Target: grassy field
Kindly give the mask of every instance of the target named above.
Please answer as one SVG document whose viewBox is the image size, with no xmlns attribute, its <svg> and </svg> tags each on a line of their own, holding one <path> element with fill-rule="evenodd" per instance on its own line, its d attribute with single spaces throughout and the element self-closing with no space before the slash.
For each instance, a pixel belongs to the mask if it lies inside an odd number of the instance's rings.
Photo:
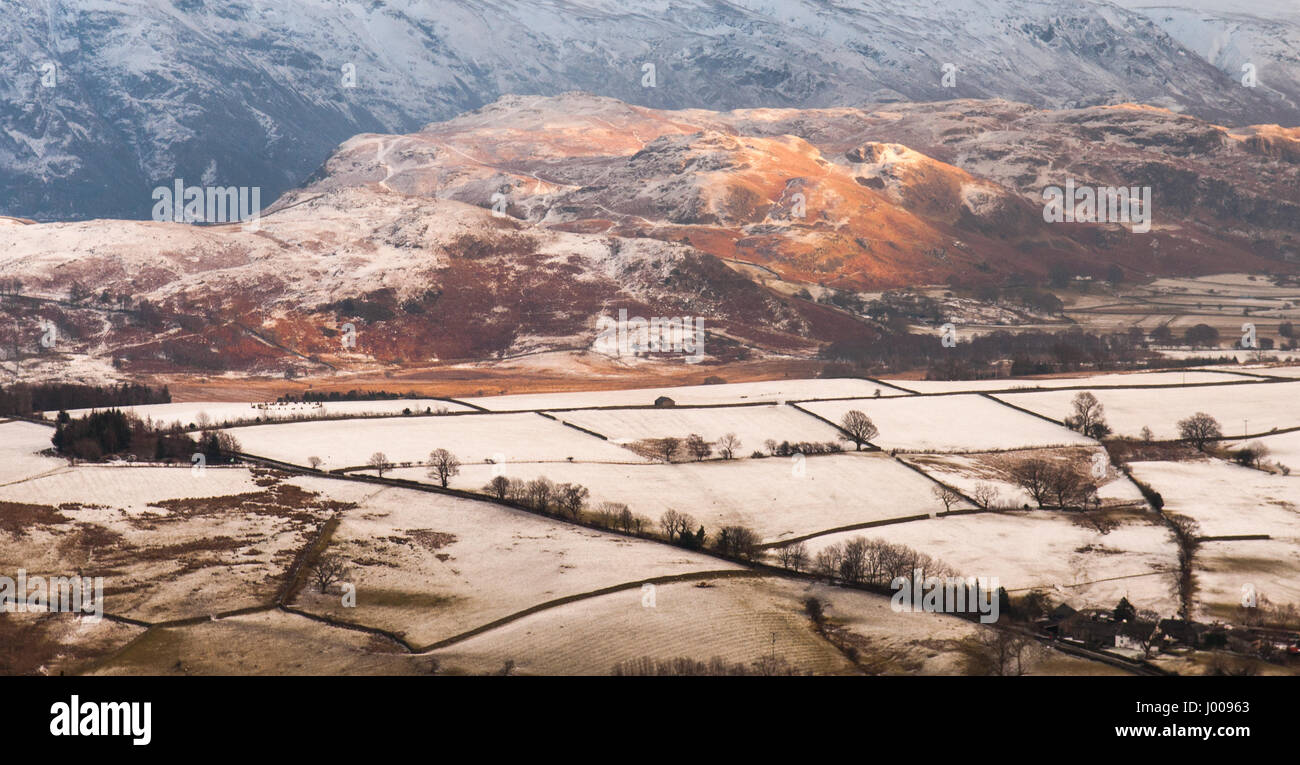
<svg viewBox="0 0 1300 765">
<path fill-rule="evenodd" d="M 765 541 L 773 541 L 851 524 L 883 520 L 945 509 L 932 493 L 933 482 L 880 453 L 845 453 L 809 457 L 802 460 L 783 457 L 694 463 L 627 465 L 581 463 L 505 464 L 501 474 L 523 481 L 545 476 L 553 481 L 578 483 L 591 490 L 590 506 L 606 501 L 625 503 L 635 512 L 656 521 L 669 508 L 690 513 L 710 531 L 726 525 L 743 525 L 756 530 Z M 452 487 L 478 491 L 492 476 L 492 466 L 468 465 L 450 482 Z M 393 476 L 430 481 L 423 468 L 394 470 Z M 953 509 L 970 506 L 959 502 Z"/>
</svg>

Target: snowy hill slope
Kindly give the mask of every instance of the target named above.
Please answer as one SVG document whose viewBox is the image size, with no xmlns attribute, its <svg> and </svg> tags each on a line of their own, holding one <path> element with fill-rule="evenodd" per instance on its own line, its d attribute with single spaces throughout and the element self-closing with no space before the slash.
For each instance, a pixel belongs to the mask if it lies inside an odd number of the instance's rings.
<svg viewBox="0 0 1300 765">
<path fill-rule="evenodd" d="M 569 1 L 469 0 L 51 0 L 42 4 L 6 2 L 0 18 L 0 68 L 13 74 L 0 80 L 0 214 L 47 220 L 95 217 L 147 218 L 151 189 L 179 178 L 195 183 L 262 187 L 267 202 L 311 173 L 339 143 L 360 132 L 405 133 L 514 93 L 550 95 L 578 89 L 659 108 L 822 107 L 884 101 L 998 97 L 1052 108 L 1136 101 L 1151 103 L 1225 124 L 1300 123 L 1300 110 L 1271 91 L 1246 89 L 1137 13 L 1092 0 L 958 0 L 938 4 L 864 0 L 830 3 L 819 0 L 689 0 L 639 3 L 635 13 L 616 0 Z M 952 64 L 952 80 L 944 83 L 944 64 Z"/>
</svg>

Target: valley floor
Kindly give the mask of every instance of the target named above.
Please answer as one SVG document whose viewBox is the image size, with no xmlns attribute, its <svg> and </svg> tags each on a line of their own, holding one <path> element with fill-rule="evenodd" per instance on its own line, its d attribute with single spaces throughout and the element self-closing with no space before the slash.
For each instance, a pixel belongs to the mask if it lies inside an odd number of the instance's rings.
<svg viewBox="0 0 1300 765">
<path fill-rule="evenodd" d="M 635 390 L 577 393 L 546 390 L 546 383 L 402 405 L 389 401 L 347 406 L 314 420 L 246 422 L 243 407 L 207 399 L 141 408 L 157 420 L 204 418 L 239 439 L 246 464 L 229 467 L 133 463 L 73 464 L 48 454 L 51 426 L 22 420 L 0 421 L 0 574 L 103 576 L 105 619 L 32 612 L 0 615 L 0 672 L 127 674 L 644 674 L 951 674 L 992 672 L 986 659 L 998 639 L 1020 639 L 1018 674 L 1196 674 L 1246 666 L 1259 673 L 1295 672 L 1284 653 L 1300 596 L 1300 481 L 1287 466 L 1295 370 L 1261 367 L 1245 373 L 1206 371 L 943 384 L 900 380 L 796 379 L 683 387 L 693 373 Z M 950 614 L 901 611 L 891 606 L 888 573 L 856 572 L 842 560 L 857 544 L 885 568 L 905 559 L 935 575 L 971 577 L 1005 588 L 1015 620 L 995 629 Z M 1153 626 L 1187 615 L 1226 642 L 1189 646 L 1170 636 L 1136 648 L 1109 615 L 1122 600 Z M 1153 439 L 1097 442 L 1064 426 L 1074 395 L 1094 393 L 1122 437 L 1149 424 Z M 1035 497 L 1019 477 L 1030 462 L 1085 478 L 1096 490 L 1080 505 Z M 1221 419 L 1225 432 L 1247 414 L 1250 432 L 1195 449 L 1175 441 L 1177 422 L 1197 410 Z M 880 429 L 859 450 L 843 440 L 842 418 L 863 411 Z M 430 474 L 428 454 L 443 447 L 463 462 L 445 490 Z M 1232 450 L 1259 439 L 1276 453 L 1247 468 L 1228 459 Z M 664 438 L 685 440 L 692 433 L 712 446 L 708 454 L 656 453 Z M 724 529 L 750 529 L 753 547 L 738 555 L 714 547 Z M 568 485 L 585 488 L 577 508 L 535 497 L 530 488 L 549 484 L 554 498 Z M 705 544 L 685 544 L 660 522 L 674 512 Z M 1178 518 L 1195 538 L 1190 571 L 1181 563 Z M 317 573 L 332 559 L 344 569 L 323 587 Z M 497 477 L 512 488 L 500 499 L 489 490 Z M 728 457 L 718 451 L 728 434 L 737 439 Z M 384 453 L 382 473 L 367 457 Z M 1061 604 L 1084 616 L 1064 620 Z"/>
</svg>

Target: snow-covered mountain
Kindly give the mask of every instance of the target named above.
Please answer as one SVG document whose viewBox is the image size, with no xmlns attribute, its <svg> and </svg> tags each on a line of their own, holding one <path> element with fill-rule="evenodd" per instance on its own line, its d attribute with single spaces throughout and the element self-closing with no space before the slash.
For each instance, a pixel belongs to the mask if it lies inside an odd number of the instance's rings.
<svg viewBox="0 0 1300 765">
<path fill-rule="evenodd" d="M 1100 281 L 1115 269 L 1137 281 L 1178 273 L 1299 273 L 1295 222 L 1300 219 L 1300 129 L 1268 125 L 1232 129 L 1145 105 L 1046 110 L 1003 100 L 962 100 L 871 109 L 656 110 L 585 93 L 509 97 L 408 135 L 361 134 L 341 144 L 308 183 L 284 195 L 255 223 L 214 225 L 122 220 L 35 223 L 0 217 L 0 379 L 94 379 L 181 372 L 241 374 L 404 371 L 441 364 L 486 363 L 563 352 L 597 360 L 600 320 L 626 308 L 632 316 L 709 317 L 709 361 L 808 359 L 829 343 L 881 336 L 889 327 L 862 322 L 837 307 L 833 297 L 920 284 L 968 286 L 1042 282 L 1056 266 Z M 1149 187 L 1149 231 L 1109 222 L 1046 223 L 1041 189 L 1070 180 L 1081 184 Z M 57 327 L 57 351 L 40 343 L 46 322 Z M 364 342 L 341 345 L 350 324 Z"/>
<path fill-rule="evenodd" d="M 1119 4 L 1146 15 L 1173 38 L 1229 76 L 1241 81 L 1251 77 L 1254 87 L 1265 93 L 1267 98 L 1284 103 L 1291 109 L 1300 108 L 1300 3 L 1295 0 L 1252 0 L 1248 3 L 1232 3 L 1221 0 L 1118 0 Z"/>
<path fill-rule="evenodd" d="M 1230 125 L 1300 122 L 1300 111 L 1286 89 L 1247 88 L 1202 56 L 1215 57 L 1166 32 L 1174 27 L 1100 0 L 947 0 L 941 3 L 886 0 L 648 0 L 631 5 L 620 0 L 13 0 L 0 2 L 0 177 L 0 213 L 46 220 L 97 217 L 148 218 L 152 189 L 183 177 L 186 182 L 260 187 L 265 202 L 302 181 L 344 140 L 360 132 L 402 133 L 492 102 L 503 94 L 556 94 L 577 89 L 654 107 L 845 106 L 873 102 L 994 97 L 1054 108 L 1141 101 Z"/>
</svg>

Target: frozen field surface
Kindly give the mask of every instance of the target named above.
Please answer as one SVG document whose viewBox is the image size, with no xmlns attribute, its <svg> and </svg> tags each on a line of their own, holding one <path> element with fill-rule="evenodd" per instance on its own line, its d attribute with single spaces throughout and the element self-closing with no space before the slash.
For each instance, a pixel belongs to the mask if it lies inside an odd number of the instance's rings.
<svg viewBox="0 0 1300 765">
<path fill-rule="evenodd" d="M 612 673 L 614 666 L 645 657 L 660 660 L 686 658 L 706 662 L 715 657 L 730 663 L 749 664 L 771 654 L 784 659 L 800 671 L 818 674 L 859 674 L 859 670 L 831 645 L 812 630 L 802 602 L 811 595 L 828 601 L 827 614 L 866 640 L 868 659 L 881 661 L 883 673 L 945 674 L 957 671 L 952 643 L 975 632 L 975 625 L 944 615 L 894 613 L 887 597 L 778 578 L 712 580 L 706 588 L 693 583 L 664 584 L 655 588 L 652 608 L 647 606 L 640 590 L 615 593 L 543 611 L 436 652 L 446 664 L 478 672 L 492 671 L 512 659 L 522 673 L 595 675 Z"/>
<path fill-rule="evenodd" d="M 856 378 L 805 379 L 622 390 L 506 395 L 502 396 L 462 398 L 458 400 L 495 411 L 552 409 L 580 407 L 652 405 L 659 396 L 667 396 L 680 405 L 777 402 L 812 398 L 871 397 L 878 391 L 880 396 L 907 395 L 886 385 Z"/>
<path fill-rule="evenodd" d="M 1130 465 L 1135 476 L 1150 485 L 1163 496 L 1165 510 L 1187 516 L 1197 521 L 1205 536 L 1229 536 L 1255 534 L 1267 534 L 1278 539 L 1288 539 L 1300 549 L 1300 478 L 1275 475 L 1218 460 L 1208 460 L 1185 462 L 1135 462 Z"/>
<path fill-rule="evenodd" d="M 80 467 L 0 489 L 0 571 L 23 568 L 34 574 L 66 576 L 78 571 L 104 576 L 105 612 L 155 622 L 206 615 L 271 603 L 297 554 L 320 525 L 341 507 L 316 494 L 304 491 L 262 471 L 209 467 L 201 477 L 193 476 L 188 468 Z"/>
<path fill-rule="evenodd" d="M 395 643 L 361 632 L 332 626 L 299 615 L 277 611 L 266 611 L 155 631 L 99 664 L 90 674 L 170 676 L 197 675 L 235 675 L 239 676 L 375 674 L 392 675 L 429 674 L 430 659 L 406 653 Z"/>
<path fill-rule="evenodd" d="M 991 486 L 996 492 L 995 507 L 1021 508 L 1026 505 L 1035 506 L 1032 496 L 1014 481 L 1010 471 L 1022 460 L 1041 459 L 1076 468 L 1097 484 L 1098 496 L 1104 505 L 1143 503 L 1144 499 L 1136 486 L 1111 465 L 1104 449 L 1098 446 L 969 454 L 910 454 L 905 460 L 971 497 L 981 485 Z"/>
<path fill-rule="evenodd" d="M 626 503 L 632 511 L 656 521 L 669 508 L 692 514 L 708 531 L 732 524 L 753 528 L 767 542 L 848 525 L 941 511 L 943 507 L 930 491 L 935 483 L 878 452 L 811 456 L 801 461 L 784 457 L 693 463 L 628 465 L 563 463 L 547 464 L 506 464 L 501 474 L 523 481 L 545 476 L 558 483 L 575 482 L 592 490 L 589 505 L 593 508 L 605 501 Z M 492 477 L 492 465 L 466 465 L 451 483 L 451 487 L 479 491 Z M 394 470 L 393 476 L 429 482 L 424 468 Z"/>
<path fill-rule="evenodd" d="M 1105 374 L 1078 377 L 1046 378 L 1001 378 L 963 381 L 881 380 L 897 386 L 920 393 L 942 393 L 968 391 L 994 391 L 999 390 L 1109 387 L 1141 385 L 1159 385 L 1164 386 L 1185 384 L 1242 381 L 1249 378 L 1230 373 L 1209 371 L 1142 372 Z"/>
<path fill-rule="evenodd" d="M 439 399 L 395 399 L 389 400 L 289 403 L 189 402 L 118 407 L 121 411 L 133 413 L 142 419 L 148 418 L 158 425 L 202 426 L 205 421 L 213 426 L 256 421 L 260 419 L 278 420 L 283 419 L 379 415 L 401 415 L 406 408 L 416 413 L 447 411 L 468 411 L 470 407 Z M 71 417 L 82 417 L 96 409 L 69 410 Z M 43 416 L 52 419 L 58 412 L 45 412 Z"/>
<path fill-rule="evenodd" d="M 492 504 L 416 491 L 301 477 L 294 481 L 312 489 L 328 483 L 331 498 L 357 503 L 359 507 L 346 511 L 327 548 L 354 562 L 355 608 L 343 607 L 339 597 L 305 589 L 296 604 L 308 611 L 404 634 L 412 644 L 427 645 L 548 601 L 649 578 L 741 568 L 731 563 L 656 542 L 604 533 Z"/>
<path fill-rule="evenodd" d="M 1231 450 L 1235 450 L 1247 445 L 1262 445 L 1268 450 L 1263 459 L 1266 464 L 1285 466 L 1300 478 L 1300 431 L 1289 432 L 1227 442 L 1220 442 L 1220 445 Z"/>
<path fill-rule="evenodd" d="M 1195 554 L 1198 590 L 1196 599 L 1200 616 L 1204 619 L 1231 619 L 1237 616 L 1245 595 L 1253 593 L 1257 601 L 1262 596 L 1275 605 L 1300 605 L 1300 547 L 1292 540 L 1246 540 L 1242 541 L 1212 541 L 1203 543 Z"/>
<path fill-rule="evenodd" d="M 841 434 L 835 428 L 792 407 L 774 405 L 691 409 L 631 409 L 554 412 L 559 419 L 602 434 L 617 442 L 629 442 L 643 439 L 686 436 L 695 432 L 711 443 L 728 433 L 733 433 L 740 439 L 741 449 L 736 456 L 747 456 L 755 450 L 761 450 L 766 440 L 801 442 L 826 442 L 839 440 Z"/>
<path fill-rule="evenodd" d="M 51 439 L 54 432 L 53 428 L 23 421 L 0 422 L 0 486 L 29 478 L 66 467 L 67 461 L 59 458 L 42 456 L 38 452 L 52 448 Z"/>
<path fill-rule="evenodd" d="M 959 394 L 948 396 L 900 397 L 888 399 L 862 399 L 842 401 L 811 402 L 800 406 L 837 424 L 849 410 L 860 410 L 870 417 L 880 433 L 872 442 L 881 448 L 905 451 L 975 451 L 1083 444 L 1091 445 L 1095 442 L 1063 427 L 1002 405 L 983 396 L 974 394 Z"/>
<path fill-rule="evenodd" d="M 1131 517 L 1124 524 L 1105 534 L 1075 522 L 1073 514 L 1038 511 L 1007 513 L 987 513 L 917 521 L 817 537 L 806 542 L 811 556 L 829 544 L 842 543 L 857 536 L 899 543 L 938 560 L 963 577 L 994 577 L 1014 596 L 1019 591 L 1042 588 L 1056 601 L 1066 601 L 1077 609 L 1087 606 L 1112 608 L 1124 596 L 1140 608 L 1149 607 L 1166 614 L 1174 612 L 1170 571 L 1176 566 L 1176 552 L 1165 527 L 1154 518 Z"/>
<path fill-rule="evenodd" d="M 1137 437 L 1144 426 L 1149 427 L 1157 439 L 1178 438 L 1177 422 L 1198 412 L 1205 412 L 1218 419 L 1225 436 L 1241 435 L 1247 426 L 1250 433 L 1263 433 L 1275 428 L 1281 429 L 1300 426 L 1300 382 L 1276 383 L 1263 382 L 1241 385 L 1134 390 L 1099 389 L 1093 392 L 1104 407 L 1106 421 L 1118 435 Z M 1071 402 L 1077 391 L 1049 391 L 1040 393 L 996 394 L 997 398 L 1054 419 L 1060 420 L 1072 413 Z"/>
<path fill-rule="evenodd" d="M 632 452 L 533 413 L 481 414 L 459 416 L 301 422 L 253 426 L 231 430 L 245 452 L 305 466 L 311 456 L 321 457 L 324 470 L 365 465 L 373 453 L 382 452 L 393 462 L 424 462 L 433 449 L 448 448 L 464 463 L 503 458 L 509 461 L 562 461 L 571 458 L 582 461 L 641 462 Z"/>
<path fill-rule="evenodd" d="M 0 488 L 0 500 L 52 505 L 71 503 L 136 510 L 142 510 L 153 502 L 191 497 L 211 497 L 236 494 L 259 490 L 247 468 L 211 466 L 197 472 L 189 465 L 175 467 L 78 465 L 57 472 Z"/>
</svg>

